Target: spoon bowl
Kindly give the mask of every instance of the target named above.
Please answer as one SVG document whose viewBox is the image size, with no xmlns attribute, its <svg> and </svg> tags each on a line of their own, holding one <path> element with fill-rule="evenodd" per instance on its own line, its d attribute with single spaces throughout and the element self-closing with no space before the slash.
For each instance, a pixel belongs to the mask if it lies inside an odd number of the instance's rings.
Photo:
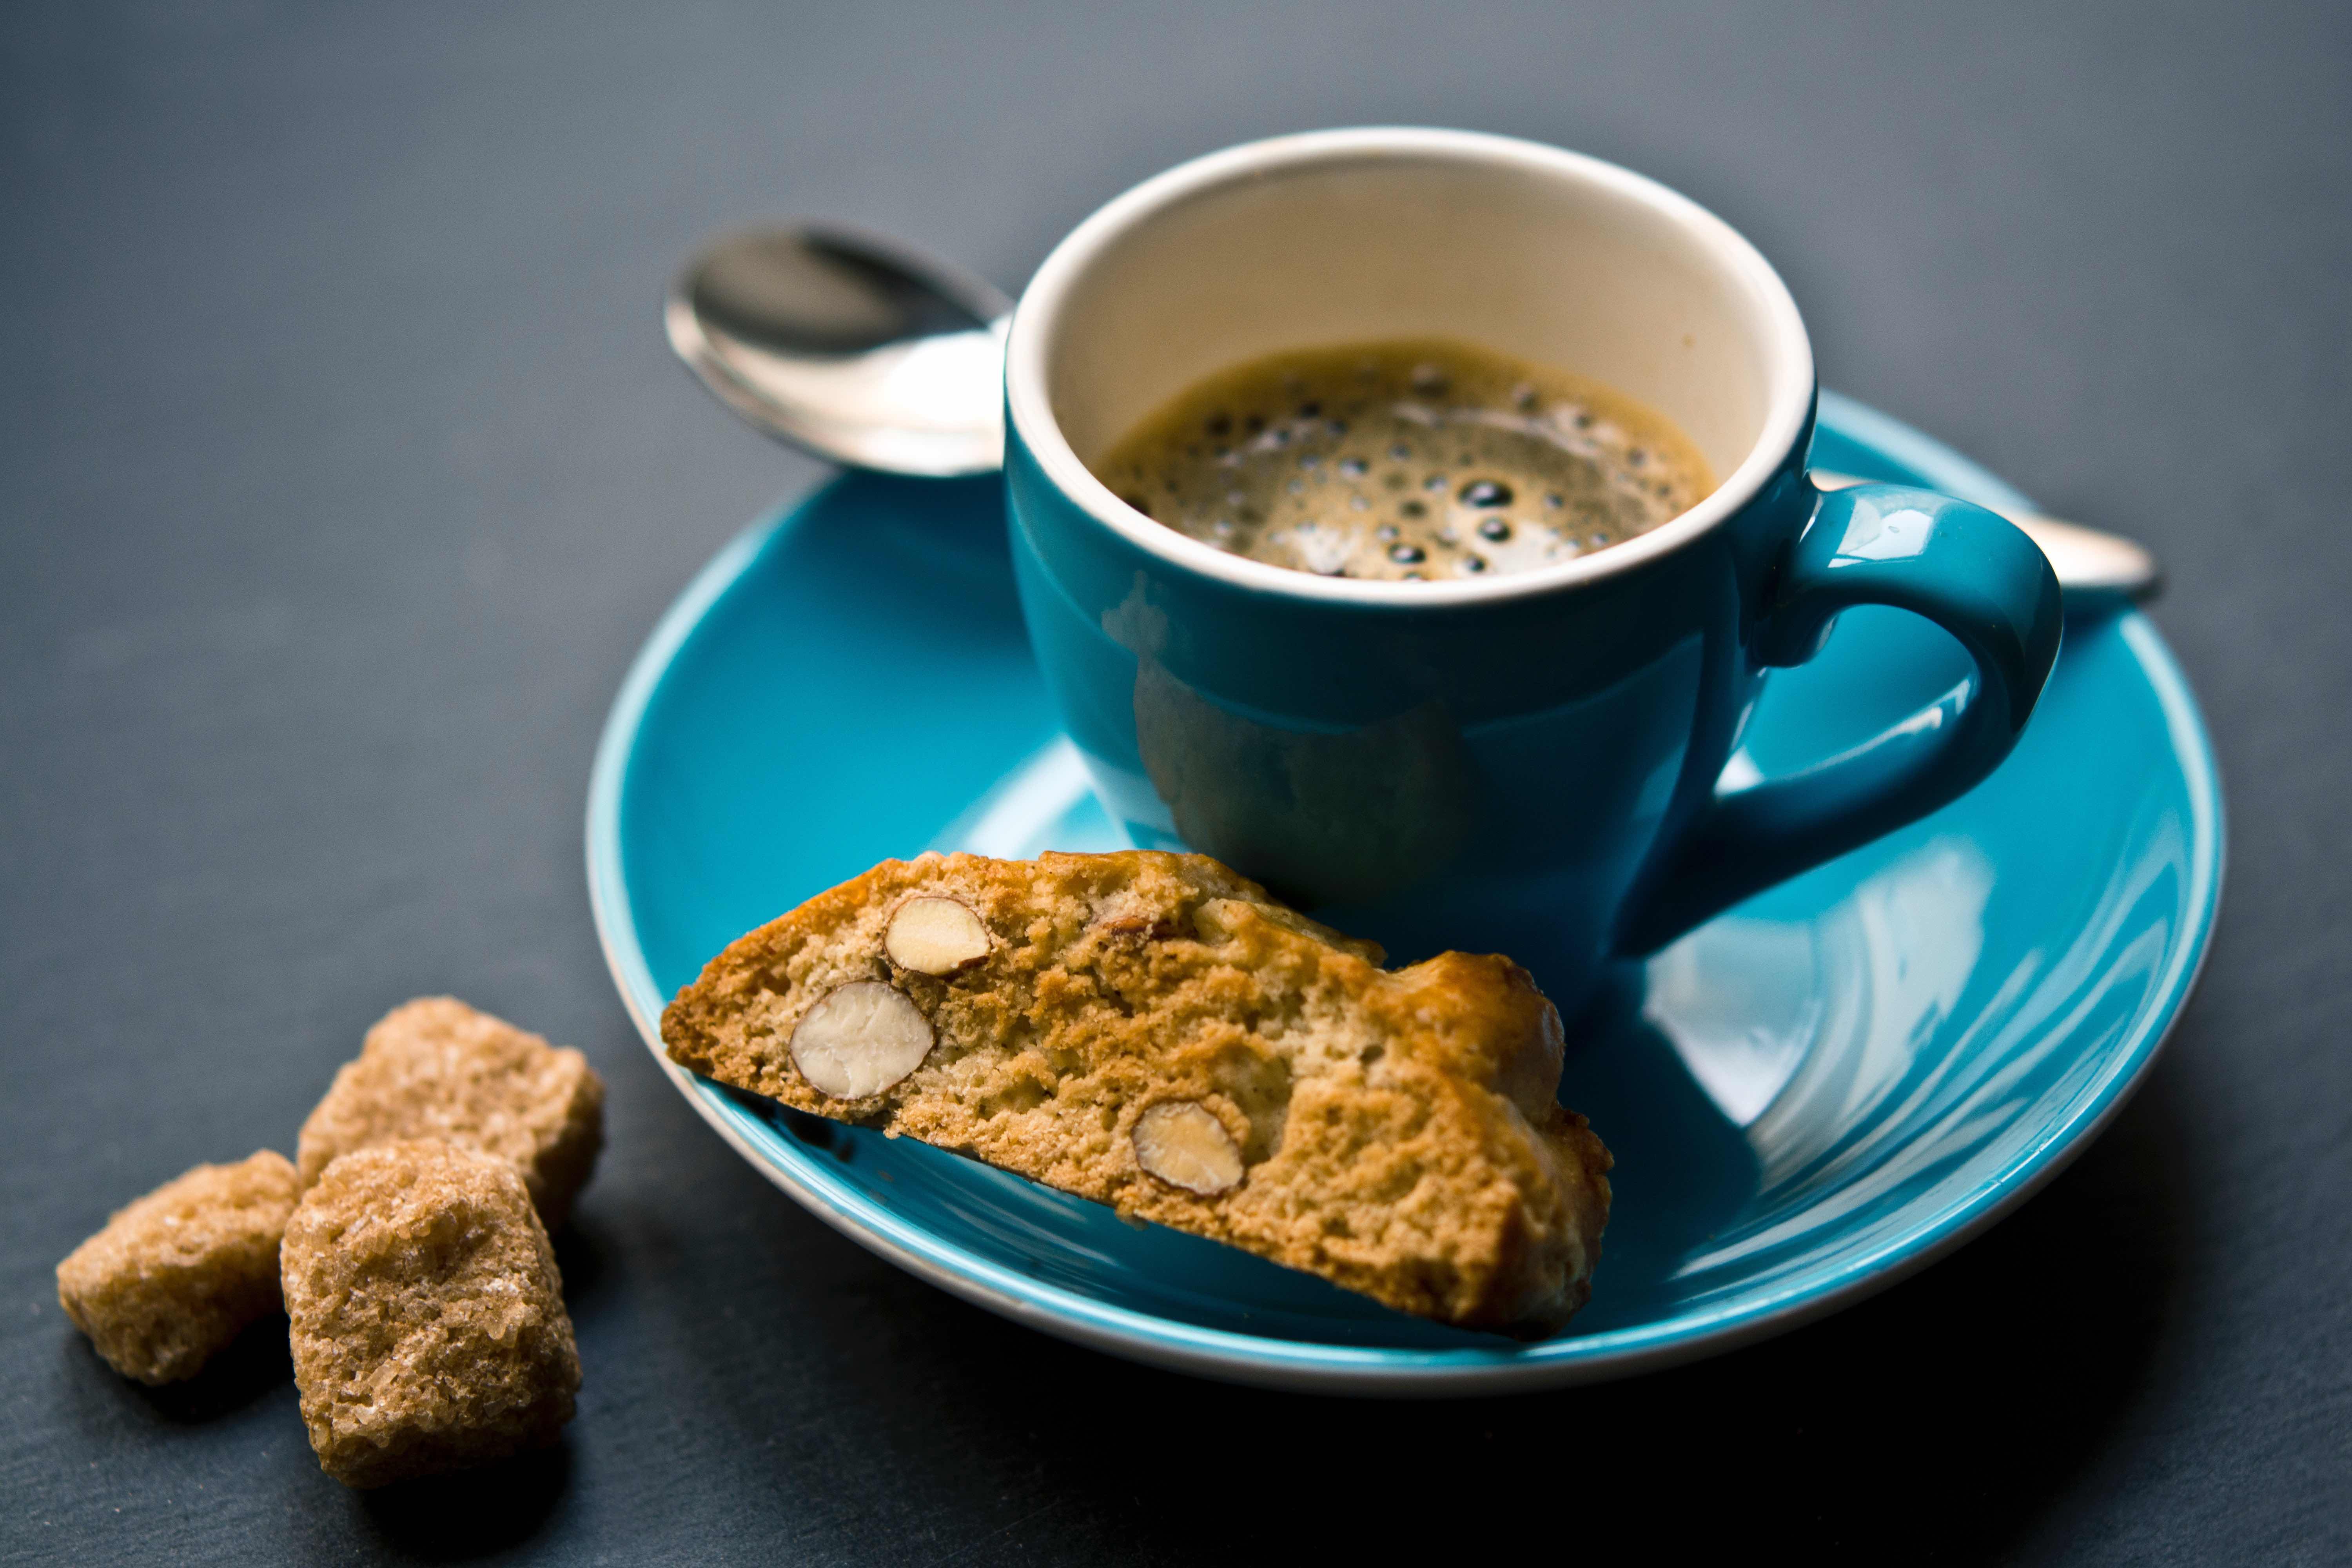
<svg viewBox="0 0 2352 1568">
<path fill-rule="evenodd" d="M 746 230 L 720 239 L 695 258 L 673 282 L 664 320 L 673 350 L 713 394 L 757 429 L 847 466 L 929 478 L 992 472 L 1002 465 L 1002 339 L 1012 302 L 986 281 L 873 236 L 838 227 L 796 226 Z"/>
</svg>

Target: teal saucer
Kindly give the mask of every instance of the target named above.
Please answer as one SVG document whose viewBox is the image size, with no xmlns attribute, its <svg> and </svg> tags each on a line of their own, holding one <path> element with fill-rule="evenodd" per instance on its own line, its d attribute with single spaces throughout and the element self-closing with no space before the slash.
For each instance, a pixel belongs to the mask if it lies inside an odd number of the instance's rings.
<svg viewBox="0 0 2352 1568">
<path fill-rule="evenodd" d="M 1616 1201 L 1590 1305 L 1564 1335 L 1527 1346 L 1427 1324 L 1235 1251 L 1155 1227 L 919 1144 L 806 1117 L 663 1065 L 692 1105 L 747 1161 L 824 1221 L 904 1268 L 1007 1317 L 1116 1354 L 1237 1382 L 1361 1394 L 1492 1393 L 1587 1382 L 1711 1354 L 1815 1320 L 1928 1264 L 2012 1209 L 2087 1144 L 2145 1074 L 2192 985 L 2212 930 L 2222 870 L 2221 805 L 2210 747 L 2188 686 L 2151 623 L 2126 613 L 2076 620 L 2026 738 L 1988 783 L 1924 822 L 1752 900 L 1628 973 L 1571 1030 L 1562 1100 L 1585 1112 L 1617 1155 Z M 656 629 L 620 691 L 593 765 L 586 833 L 595 921 L 625 1003 L 658 1060 L 661 1006 L 733 937 L 880 859 L 939 847 L 1007 855 L 1120 847 L 1057 727 L 1026 646 L 1009 572 L 998 480 L 911 481 L 853 474 L 742 535 L 709 565 Z M 1962 657 L 1942 634 L 1897 611 L 1853 610 L 1812 664 L 1774 675 L 1733 767 L 1775 774 L 1860 740 L 1966 676 Z M 1853 402 L 1824 394 L 1813 461 L 1822 468 L 1931 487 L 1998 507 L 2024 498 L 1946 447 Z"/>
</svg>

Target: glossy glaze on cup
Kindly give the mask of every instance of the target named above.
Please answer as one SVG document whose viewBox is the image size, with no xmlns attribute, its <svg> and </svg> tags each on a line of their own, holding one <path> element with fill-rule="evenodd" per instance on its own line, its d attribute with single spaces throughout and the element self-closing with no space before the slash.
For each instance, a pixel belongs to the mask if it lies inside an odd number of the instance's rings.
<svg viewBox="0 0 2352 1568">
<path fill-rule="evenodd" d="M 1924 491 L 1872 486 L 1824 497 L 1802 479 L 1815 407 L 1811 357 L 1794 305 L 1765 260 L 1717 218 L 1639 175 L 1552 148 L 1453 132 L 1361 131 L 1286 138 L 1204 158 L 1129 192 L 1083 225 L 1048 259 L 1017 309 L 1008 351 L 1008 482 L 1023 609 L 1047 684 L 1113 817 L 1138 843 L 1202 847 L 1409 959 L 1447 946 L 1516 953 L 1570 1007 L 1613 954 L 1648 952 L 1719 908 L 1928 811 L 1979 780 L 2013 744 L 2057 651 L 2059 589 L 2032 542 L 1990 512 Z M 1228 555 L 1134 516 L 1085 464 L 1175 390 L 1221 365 L 1284 348 L 1401 334 L 1453 337 L 1575 369 L 1655 407 L 1687 432 L 1724 481 L 1708 500 L 1653 532 L 1567 564 L 1494 581 L 1403 584 L 1320 579 Z M 1802 663 L 1841 608 L 1888 603 L 1934 617 L 1970 650 L 1979 674 L 1838 763 L 1761 784 L 1722 775 L 1769 665 Z"/>
<path fill-rule="evenodd" d="M 1568 1336 L 1507 1346 L 1394 1314 L 1323 1282 L 1191 1237 L 1124 1226 L 1104 1209 L 908 1141 L 803 1117 L 667 1065 L 656 1027 L 663 1004 L 722 945 L 785 906 L 916 844 L 1007 856 L 1118 847 L 1025 648 L 996 483 L 929 484 L 854 474 L 745 534 L 695 580 L 635 660 L 598 750 L 587 824 L 591 902 L 619 991 L 657 1064 L 721 1137 L 816 1216 L 899 1267 L 1013 1321 L 1123 1355 L 1195 1373 L 1296 1388 L 1394 1394 L 1519 1391 L 1611 1377 L 1728 1349 L 1847 1305 L 1978 1234 L 2076 1154 L 2143 1078 L 2209 947 L 2221 877 L 2221 811 L 2212 758 L 2190 694 L 2152 623 L 2126 611 L 2072 626 L 2040 718 L 1984 786 L 1916 826 L 1789 883 L 1656 955 L 1640 1014 L 1612 1013 L 1574 1039 L 1562 1094 L 1596 1112 L 1625 1160 L 1596 1297 Z M 1822 658 L 1770 681 L 1741 748 L 1767 773 L 1840 752 L 1967 672 L 1950 639 L 1915 616 L 1869 608 L 1844 617 Z M 2026 498 L 1920 433 L 1825 392 L 1813 461 L 2020 509 Z M 835 683 L 779 682 L 774 672 L 820 665 L 844 671 Z"/>
</svg>

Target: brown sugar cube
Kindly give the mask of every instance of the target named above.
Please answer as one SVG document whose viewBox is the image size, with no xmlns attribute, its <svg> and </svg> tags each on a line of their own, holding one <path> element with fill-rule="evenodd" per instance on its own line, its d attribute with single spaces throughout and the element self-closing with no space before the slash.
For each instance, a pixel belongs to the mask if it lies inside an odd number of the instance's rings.
<svg viewBox="0 0 2352 1568">
<path fill-rule="evenodd" d="M 360 1057 L 343 1067 L 300 1131 L 297 1166 L 304 1188 L 316 1182 L 332 1159 L 355 1150 L 395 1140 L 430 1138 L 504 1158 L 519 1170 L 548 1229 L 560 1228 L 577 1193 L 588 1179 L 602 1144 L 603 1081 L 577 1049 L 552 1047 L 547 1041 L 451 997 L 416 999 L 394 1010 L 369 1030 Z"/>
<path fill-rule="evenodd" d="M 247 1326 L 279 1309 L 278 1255 L 281 1237 L 299 1194 L 295 1168 L 276 1152 L 261 1151 L 239 1163 L 195 1167 L 114 1214 L 104 1226 L 57 1267 L 59 1301 L 70 1319 L 119 1372 L 152 1385 L 191 1378 Z"/>
<path fill-rule="evenodd" d="M 572 1415 L 581 1371 L 551 1246 L 513 1165 L 435 1140 L 387 1142 L 338 1158 L 303 1197 L 287 1228 L 281 1263 L 295 1376 L 309 1437 L 326 1472 L 355 1489 L 478 1465 L 551 1443 Z"/>
</svg>

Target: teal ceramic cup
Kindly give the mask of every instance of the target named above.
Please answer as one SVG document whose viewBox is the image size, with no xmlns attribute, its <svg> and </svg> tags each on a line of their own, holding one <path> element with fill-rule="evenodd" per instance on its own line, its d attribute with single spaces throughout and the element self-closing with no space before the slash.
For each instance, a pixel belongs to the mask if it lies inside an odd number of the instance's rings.
<svg viewBox="0 0 2352 1568">
<path fill-rule="evenodd" d="M 2063 626 L 2059 586 L 2038 548 L 2002 518 L 1957 499 L 1885 484 L 1822 492 L 1804 477 L 1817 401 L 1812 356 L 1796 305 L 1766 259 L 1724 222 L 1658 184 L 1594 159 L 1510 139 L 1424 129 L 1365 129 L 1284 137 L 1207 156 L 1144 183 L 1083 222 L 1048 258 L 1017 306 L 1008 339 L 1006 450 L 1013 563 L 1028 632 L 1050 691 L 1111 816 L 1138 844 L 1214 854 L 1298 905 L 1409 960 L 1449 947 L 1514 954 L 1565 1008 L 1583 998 L 1612 958 L 1641 956 L 1748 895 L 1930 813 L 1979 782 L 2011 749 L 2054 662 Z M 1722 482 L 1703 503 L 1645 535 L 1538 572 L 1424 584 L 1324 578 L 1234 556 L 1156 523 L 1121 502 L 1087 467 L 1145 416 L 1209 373 L 1285 349 L 1401 336 L 1455 338 L 1600 379 L 1666 414 L 1697 444 Z M 1737 747 L 1769 671 L 1811 658 L 1842 609 L 1887 605 L 1933 620 L 1968 650 L 1974 674 L 1868 742 L 1785 776 L 1758 777 Z"/>
</svg>

